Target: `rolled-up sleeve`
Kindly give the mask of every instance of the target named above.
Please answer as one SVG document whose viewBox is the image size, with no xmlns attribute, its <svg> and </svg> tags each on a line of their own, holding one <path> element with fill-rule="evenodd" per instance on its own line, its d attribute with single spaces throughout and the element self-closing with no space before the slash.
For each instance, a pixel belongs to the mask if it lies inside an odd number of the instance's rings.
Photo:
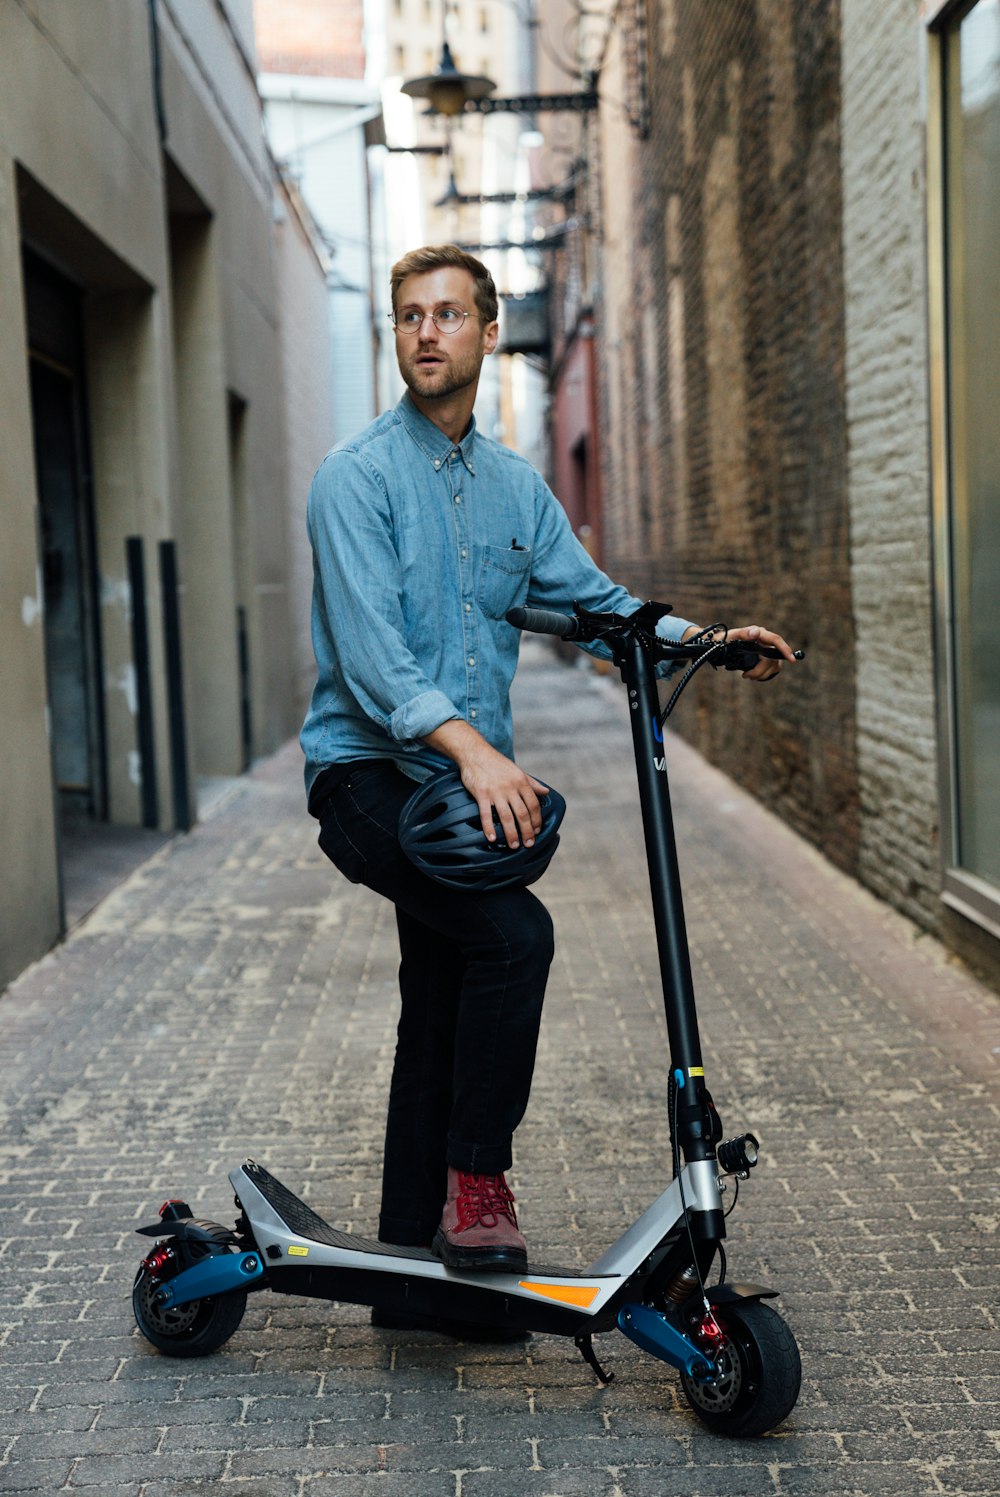
<svg viewBox="0 0 1000 1497">
<path fill-rule="evenodd" d="M 393 712 L 388 721 L 388 730 L 396 741 L 404 743 L 424 738 L 444 722 L 461 716 L 445 694 L 436 689 L 431 689 L 408 700 Z"/>
<path fill-rule="evenodd" d="M 315 476 L 308 500 L 307 525 L 314 556 L 315 603 L 313 617 L 317 659 L 332 658 L 345 686 L 363 713 L 387 735 L 402 745 L 424 737 L 442 723 L 460 716 L 458 709 L 421 668 L 405 641 L 402 601 L 403 580 L 387 494 L 380 474 L 358 453 L 347 450 L 330 453 Z"/>
</svg>

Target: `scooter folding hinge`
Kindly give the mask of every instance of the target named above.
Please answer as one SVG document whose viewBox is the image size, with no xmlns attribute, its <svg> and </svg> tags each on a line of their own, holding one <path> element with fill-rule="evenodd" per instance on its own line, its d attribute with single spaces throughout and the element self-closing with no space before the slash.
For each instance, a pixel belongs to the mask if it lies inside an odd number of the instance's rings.
<svg viewBox="0 0 1000 1497">
<path fill-rule="evenodd" d="M 239 1254 L 219 1254 L 205 1259 L 180 1273 L 174 1278 L 161 1285 L 155 1292 L 155 1303 L 162 1308 L 174 1308 L 192 1301 L 244 1288 L 263 1277 L 264 1271 L 258 1252 Z"/>
<path fill-rule="evenodd" d="M 643 1350 L 694 1377 L 701 1377 L 714 1374 L 714 1365 L 695 1344 L 674 1327 L 663 1314 L 647 1306 L 636 1304 L 625 1304 L 619 1313 L 617 1322 L 620 1330 Z"/>
</svg>

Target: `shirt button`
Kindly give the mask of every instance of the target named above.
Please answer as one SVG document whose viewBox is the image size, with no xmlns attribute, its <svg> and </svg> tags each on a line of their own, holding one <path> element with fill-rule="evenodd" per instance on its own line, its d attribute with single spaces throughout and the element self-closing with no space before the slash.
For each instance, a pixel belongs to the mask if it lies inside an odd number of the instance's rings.
<svg viewBox="0 0 1000 1497">
<path fill-rule="evenodd" d="M 436 470 L 440 469 L 441 463 L 440 459 L 435 459 L 433 464 Z"/>
<path fill-rule="evenodd" d="M 468 554 L 467 549 L 463 548 L 460 553 L 462 559 L 467 559 Z"/>
<path fill-rule="evenodd" d="M 477 713 L 476 709 L 470 709 L 470 718 L 477 718 Z"/>
<path fill-rule="evenodd" d="M 475 656 L 471 654 L 468 658 L 468 663 L 470 666 L 474 666 L 476 662 Z"/>
<path fill-rule="evenodd" d="M 462 494 L 458 494 L 454 496 L 454 502 L 459 505 L 462 501 Z"/>
<path fill-rule="evenodd" d="M 472 604 L 466 601 L 465 605 L 465 609 L 466 613 L 471 612 Z"/>
</svg>

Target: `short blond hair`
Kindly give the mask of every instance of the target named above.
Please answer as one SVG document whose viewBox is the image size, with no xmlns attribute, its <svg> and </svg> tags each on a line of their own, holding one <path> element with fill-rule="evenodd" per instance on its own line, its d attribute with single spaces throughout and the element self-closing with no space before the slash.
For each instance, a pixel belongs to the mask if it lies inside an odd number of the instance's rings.
<svg viewBox="0 0 1000 1497">
<path fill-rule="evenodd" d="M 434 246 L 427 246 L 408 252 L 391 269 L 390 284 L 393 310 L 395 311 L 398 290 L 405 279 L 412 275 L 425 273 L 443 267 L 452 267 L 467 270 L 473 278 L 476 309 L 485 324 L 495 322 L 498 314 L 498 297 L 492 275 L 483 263 L 467 252 L 452 244 Z"/>
</svg>

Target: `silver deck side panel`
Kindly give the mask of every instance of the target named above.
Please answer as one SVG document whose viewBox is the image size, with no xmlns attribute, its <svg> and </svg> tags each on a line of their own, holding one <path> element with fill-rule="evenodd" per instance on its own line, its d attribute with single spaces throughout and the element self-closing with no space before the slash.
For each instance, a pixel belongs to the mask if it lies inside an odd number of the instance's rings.
<svg viewBox="0 0 1000 1497">
<path fill-rule="evenodd" d="M 723 1209 L 716 1162 L 705 1160 L 686 1165 L 681 1174 L 610 1248 L 590 1266 L 588 1273 L 595 1275 L 614 1273 L 623 1277 L 634 1271 L 654 1249 L 665 1235 L 682 1217 L 682 1184 L 684 1202 L 689 1210 L 710 1211 Z"/>
</svg>

